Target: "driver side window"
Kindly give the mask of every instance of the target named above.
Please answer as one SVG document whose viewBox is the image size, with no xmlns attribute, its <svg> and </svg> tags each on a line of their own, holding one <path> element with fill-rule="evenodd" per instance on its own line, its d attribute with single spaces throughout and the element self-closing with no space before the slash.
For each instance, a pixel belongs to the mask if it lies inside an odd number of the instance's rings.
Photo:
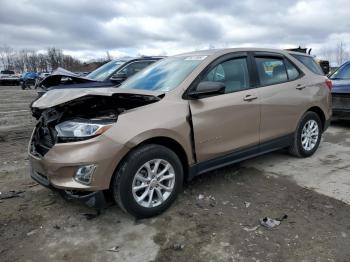
<svg viewBox="0 0 350 262">
<path fill-rule="evenodd" d="M 211 70 L 207 74 L 202 81 L 208 81 L 221 82 L 225 84 L 225 93 L 229 93 L 243 90 L 249 88 L 249 78 L 247 62 L 247 58 L 236 58 L 221 63 L 216 66 Z"/>
<path fill-rule="evenodd" d="M 143 62 L 138 62 L 130 63 L 130 64 L 126 66 L 118 72 L 117 71 L 117 75 L 120 74 L 125 75 L 128 77 L 129 77 L 140 71 L 152 63 L 154 62 L 152 61 L 141 61 Z"/>
</svg>

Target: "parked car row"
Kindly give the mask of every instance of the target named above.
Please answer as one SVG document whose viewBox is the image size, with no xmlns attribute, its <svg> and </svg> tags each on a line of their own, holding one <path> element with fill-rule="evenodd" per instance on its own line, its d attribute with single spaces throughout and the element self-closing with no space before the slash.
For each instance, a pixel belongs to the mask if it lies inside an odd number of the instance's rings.
<svg viewBox="0 0 350 262">
<path fill-rule="evenodd" d="M 137 217 L 149 217 L 161 213 L 171 205 L 180 191 L 184 181 L 209 171 L 285 147 L 296 157 L 308 157 L 314 154 L 320 143 L 322 135 L 329 125 L 332 112 L 331 82 L 310 55 L 271 49 L 240 48 L 192 52 L 162 59 L 144 59 L 148 66 L 136 66 L 138 61 L 114 61 L 82 78 L 73 73 L 65 72 L 47 77 L 40 83 L 48 91 L 31 104 L 32 115 L 38 120 L 29 144 L 28 150 L 32 178 L 40 184 L 99 207 L 108 191 L 123 210 Z M 118 88 L 107 88 L 116 83 Z M 129 80 L 119 84 L 132 74 Z"/>
<path fill-rule="evenodd" d="M 1 71 L 0 72 L 0 85 L 19 85 L 20 81 L 19 82 L 19 77 L 14 71 L 10 70 L 3 70 Z"/>
</svg>

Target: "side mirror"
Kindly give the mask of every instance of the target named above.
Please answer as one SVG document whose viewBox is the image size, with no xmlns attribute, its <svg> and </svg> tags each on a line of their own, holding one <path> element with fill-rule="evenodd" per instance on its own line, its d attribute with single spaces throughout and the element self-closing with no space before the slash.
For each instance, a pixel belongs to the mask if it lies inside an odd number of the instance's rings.
<svg viewBox="0 0 350 262">
<path fill-rule="evenodd" d="M 127 79 L 127 74 L 125 73 L 118 73 L 114 74 L 111 78 L 111 80 L 125 81 L 123 80 Z"/>
<path fill-rule="evenodd" d="M 207 81 L 203 81 L 199 83 L 196 89 L 197 90 L 190 91 L 188 94 L 188 96 L 194 99 L 198 99 L 199 98 L 217 94 L 224 94 L 225 92 L 225 84 L 221 82 Z"/>
</svg>

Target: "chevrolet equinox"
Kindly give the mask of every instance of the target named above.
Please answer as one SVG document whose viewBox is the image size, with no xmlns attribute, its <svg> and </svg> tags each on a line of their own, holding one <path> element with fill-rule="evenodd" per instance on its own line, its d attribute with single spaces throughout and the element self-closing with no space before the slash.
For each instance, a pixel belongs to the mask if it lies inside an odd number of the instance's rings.
<svg viewBox="0 0 350 262">
<path fill-rule="evenodd" d="M 296 157 L 309 157 L 317 150 L 323 133 L 328 126 L 331 115 L 331 82 L 324 76 L 317 74 L 306 65 L 294 57 L 295 53 L 281 50 L 243 48 L 202 51 L 188 53 L 166 58 L 153 64 L 131 77 L 118 88 L 99 88 L 50 90 L 31 105 L 32 114 L 38 121 L 31 138 L 28 149 L 31 166 L 31 175 L 34 180 L 43 185 L 80 199 L 91 205 L 97 204 L 107 191 L 123 210 L 137 217 L 149 217 L 160 213 L 169 207 L 179 192 L 184 181 L 203 173 L 275 150 L 286 148 Z M 310 56 L 304 55 L 314 66 L 318 66 Z"/>
</svg>

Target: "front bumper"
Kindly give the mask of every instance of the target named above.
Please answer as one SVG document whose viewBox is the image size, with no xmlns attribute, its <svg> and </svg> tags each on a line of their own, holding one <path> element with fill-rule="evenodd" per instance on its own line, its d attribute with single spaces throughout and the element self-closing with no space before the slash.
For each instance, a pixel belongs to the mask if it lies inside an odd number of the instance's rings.
<svg viewBox="0 0 350 262">
<path fill-rule="evenodd" d="M 108 204 L 103 191 L 97 191 L 87 192 L 83 194 L 80 192 L 70 191 L 56 188 L 52 186 L 46 178 L 36 172 L 32 170 L 31 171 L 31 178 L 35 181 L 44 186 L 52 190 L 56 191 L 62 196 L 66 199 L 72 200 L 76 200 L 90 207 L 93 207 L 99 209 L 105 208 Z"/>
<path fill-rule="evenodd" d="M 60 143 L 56 144 L 43 156 L 36 152 L 32 142 L 30 142 L 28 149 L 29 160 L 31 168 L 31 177 L 39 183 L 47 187 L 65 190 L 84 191 L 88 192 L 95 191 L 100 191 L 109 189 L 111 179 L 119 161 L 124 157 L 128 150 L 125 146 L 119 144 L 102 135 L 91 139 L 83 141 L 67 143 Z M 86 185 L 78 182 L 73 178 L 79 167 L 92 164 L 96 165 L 90 184 Z"/>
</svg>

